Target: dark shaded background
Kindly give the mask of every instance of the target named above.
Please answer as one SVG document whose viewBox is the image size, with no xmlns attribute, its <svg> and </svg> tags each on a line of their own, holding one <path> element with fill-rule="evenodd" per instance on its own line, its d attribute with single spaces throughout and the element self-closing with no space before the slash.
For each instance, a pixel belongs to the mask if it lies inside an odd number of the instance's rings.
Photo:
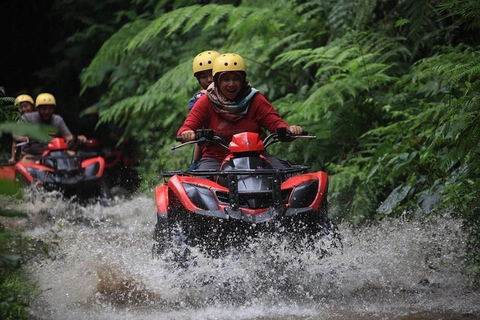
<svg viewBox="0 0 480 320">
<path fill-rule="evenodd" d="M 32 91 L 39 85 L 39 78 L 34 74 L 44 67 L 52 64 L 52 57 L 50 51 L 56 40 L 56 35 L 55 31 L 59 28 L 58 23 L 58 19 L 51 10 L 52 0 L 32 0 L 10 1 L 2 0 L 0 3 L 1 21 L 0 19 L 2 33 L 1 40 L 2 45 L 1 54 L 0 86 L 5 88 L 7 96 L 16 96 L 22 93 L 26 93 L 33 95 Z"/>
</svg>

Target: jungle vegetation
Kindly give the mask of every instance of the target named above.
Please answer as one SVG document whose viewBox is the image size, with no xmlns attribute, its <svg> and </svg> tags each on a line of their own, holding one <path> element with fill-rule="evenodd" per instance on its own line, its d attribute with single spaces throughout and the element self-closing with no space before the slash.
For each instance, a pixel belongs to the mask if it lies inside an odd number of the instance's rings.
<svg viewBox="0 0 480 320">
<path fill-rule="evenodd" d="M 317 141 L 278 146 L 273 152 L 295 163 L 309 164 L 315 169 L 325 170 L 330 176 L 329 196 L 332 217 L 358 225 L 389 217 L 430 215 L 446 211 L 463 218 L 470 233 L 468 262 L 472 273 L 480 274 L 479 166 L 480 128 L 480 49 L 477 34 L 480 27 L 480 3 L 476 1 L 439 0 L 379 0 L 255 1 L 228 2 L 211 1 L 165 1 L 144 3 L 151 11 L 140 14 L 117 30 L 102 46 L 81 74 L 82 93 L 103 86 L 104 91 L 92 108 L 101 109 L 101 120 L 125 123 L 127 134 L 134 135 L 141 145 L 144 159 L 141 171 L 145 188 L 150 191 L 159 181 L 160 171 L 188 167 L 191 150 L 180 151 L 173 157 L 170 148 L 187 112 L 187 101 L 199 89 L 191 71 L 192 58 L 199 52 L 210 49 L 241 54 L 246 59 L 250 83 L 264 93 L 288 123 L 301 125 L 317 136 Z"/>
<path fill-rule="evenodd" d="M 93 97 L 85 112 L 99 110 L 101 122 L 112 122 L 125 127 L 125 136 L 136 138 L 141 150 L 140 172 L 144 191 L 151 192 L 159 182 L 162 170 L 176 170 L 188 167 L 193 149 L 184 148 L 172 153 L 176 132 L 187 115 L 189 98 L 200 89 L 192 73 L 192 60 L 197 53 L 212 49 L 223 53 L 234 52 L 243 56 L 247 64 L 249 81 L 267 97 L 288 123 L 301 125 L 317 136 L 316 140 L 275 147 L 271 152 L 292 162 L 311 165 L 313 169 L 326 171 L 330 178 L 329 197 L 332 218 L 358 225 L 375 222 L 388 217 L 418 217 L 448 212 L 462 219 L 469 236 L 467 257 L 468 271 L 479 279 L 480 275 L 480 116 L 480 2 L 472 0 L 295 0 L 261 1 L 130 0 L 101 2 L 57 0 L 55 4 L 65 17 L 76 21 L 77 27 L 59 44 L 94 51 L 84 55 L 63 55 L 61 62 L 75 61 L 80 81 L 79 97 Z"/>
<path fill-rule="evenodd" d="M 37 256 L 48 256 L 49 245 L 37 240 L 22 235 L 22 230 L 13 230 L 4 224 L 9 219 L 25 219 L 29 216 L 25 213 L 10 209 L 5 205 L 15 199 L 20 202 L 22 195 L 19 186 L 0 179 L 0 320 L 28 319 L 28 313 L 27 309 L 32 299 L 41 294 L 42 292 L 37 284 L 31 281 L 21 265 L 27 261 Z M 5 89 L 0 86 L 0 134 L 5 132 L 19 134 L 27 134 L 38 139 L 48 139 L 48 133 L 38 126 L 34 126 L 16 123 L 20 115 L 14 104 L 14 98 L 5 96 Z M 0 166 L 8 165 L 4 159 L 0 160 Z M 4 158 L 9 158 L 9 153 Z"/>
</svg>

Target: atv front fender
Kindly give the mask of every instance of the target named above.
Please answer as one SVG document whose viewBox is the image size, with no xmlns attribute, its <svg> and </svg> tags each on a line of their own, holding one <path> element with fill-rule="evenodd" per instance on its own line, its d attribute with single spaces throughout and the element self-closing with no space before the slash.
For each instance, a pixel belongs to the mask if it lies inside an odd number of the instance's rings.
<svg viewBox="0 0 480 320">
<path fill-rule="evenodd" d="M 43 165 L 37 164 L 25 164 L 20 162 L 15 165 L 15 170 L 17 175 L 20 175 L 24 177 L 26 182 L 27 180 L 30 184 L 36 182 L 43 183 L 43 181 L 38 179 L 38 174 L 31 174 L 29 170 L 28 169 L 35 171 L 36 170 L 39 172 L 48 172 L 52 173 L 54 170 L 50 168 Z"/>
<path fill-rule="evenodd" d="M 157 187 L 155 191 L 155 198 L 157 209 L 157 213 L 166 214 L 167 214 L 169 202 L 168 191 L 168 186 L 164 184 Z"/>
<path fill-rule="evenodd" d="M 105 160 L 101 157 L 97 157 L 95 158 L 91 158 L 83 161 L 81 165 L 85 170 L 86 175 L 89 177 L 93 176 L 98 178 L 102 176 L 104 172 L 105 166 Z M 89 171 L 89 168 L 93 168 L 91 169 Z"/>
</svg>

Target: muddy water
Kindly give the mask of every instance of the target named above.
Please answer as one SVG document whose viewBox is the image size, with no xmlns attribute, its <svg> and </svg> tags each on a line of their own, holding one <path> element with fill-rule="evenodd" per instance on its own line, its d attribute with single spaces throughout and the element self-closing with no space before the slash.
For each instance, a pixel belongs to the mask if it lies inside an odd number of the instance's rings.
<svg viewBox="0 0 480 320">
<path fill-rule="evenodd" d="M 331 249 L 331 256 L 321 258 L 311 251 L 298 252 L 293 250 L 280 239 L 265 237 L 242 252 L 233 252 L 219 258 L 208 257 L 193 248 L 194 260 L 184 269 L 171 259 L 151 259 L 151 239 L 155 221 L 155 207 L 152 198 L 140 196 L 130 200 L 119 200 L 108 209 L 94 204 L 85 206 L 63 201 L 55 194 L 45 195 L 33 195 L 30 200 L 10 206 L 29 212 L 29 222 L 21 222 L 25 228 L 25 234 L 52 244 L 51 257 L 34 259 L 26 265 L 31 275 L 45 292 L 35 301 L 31 309 L 32 319 L 294 319 L 480 319 L 480 293 L 472 289 L 460 258 L 464 252 L 465 235 L 462 231 L 460 222 L 448 217 L 433 218 L 427 221 L 384 221 L 381 225 L 355 231 L 347 225 L 339 226 L 343 241 L 343 249 Z"/>
</svg>

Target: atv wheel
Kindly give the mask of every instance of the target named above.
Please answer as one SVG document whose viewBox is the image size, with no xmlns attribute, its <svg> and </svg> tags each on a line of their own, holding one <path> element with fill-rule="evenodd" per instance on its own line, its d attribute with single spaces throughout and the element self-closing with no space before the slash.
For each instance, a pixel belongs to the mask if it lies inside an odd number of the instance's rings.
<svg viewBox="0 0 480 320">
<path fill-rule="evenodd" d="M 100 182 L 99 187 L 99 191 L 101 203 L 105 206 L 107 206 L 109 205 L 112 198 L 110 191 L 105 181 L 105 180 L 102 179 Z"/>
<path fill-rule="evenodd" d="M 315 222 L 316 226 L 316 234 L 313 234 L 313 239 L 317 244 L 321 241 L 323 249 L 322 247 L 319 251 L 318 254 L 322 256 L 326 256 L 330 254 L 332 250 L 338 249 L 343 250 L 343 244 L 341 240 L 341 237 L 336 224 L 328 217 L 328 203 L 326 198 L 324 202 L 319 209 L 319 213 L 317 221 Z"/>
<path fill-rule="evenodd" d="M 175 264 L 182 268 L 187 268 L 191 263 L 192 259 L 192 255 L 191 250 L 187 244 L 187 237 L 181 228 L 177 226 L 170 232 L 170 237 L 172 246 L 171 246 L 173 257 L 172 257 Z"/>
<path fill-rule="evenodd" d="M 168 246 L 168 241 L 170 232 L 167 219 L 158 218 L 155 227 L 153 235 L 153 240 L 154 242 L 152 248 L 152 257 L 157 258 L 163 254 Z"/>
<path fill-rule="evenodd" d="M 162 256 L 168 260 L 172 261 L 177 267 L 186 268 L 191 264 L 192 258 L 191 250 L 187 244 L 187 238 L 181 227 L 169 225 L 168 220 L 164 218 L 159 218 L 155 227 L 153 238 L 154 242 L 152 246 L 152 257 L 155 259 L 162 257 Z"/>
</svg>

